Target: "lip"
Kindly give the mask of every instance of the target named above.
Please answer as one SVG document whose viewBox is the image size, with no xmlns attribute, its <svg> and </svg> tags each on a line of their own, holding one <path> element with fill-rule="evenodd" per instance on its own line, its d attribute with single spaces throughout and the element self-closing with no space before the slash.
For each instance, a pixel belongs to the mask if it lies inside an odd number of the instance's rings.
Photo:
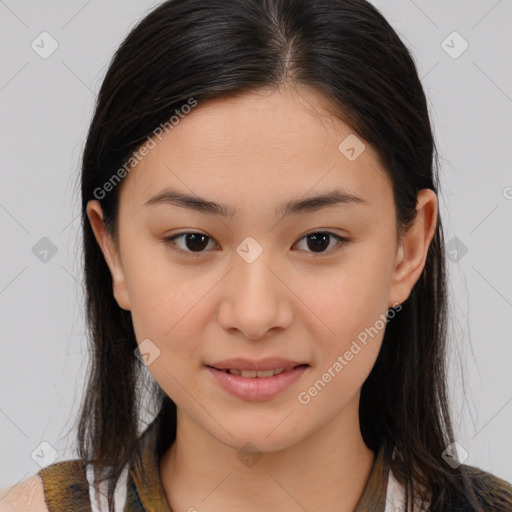
<svg viewBox="0 0 512 512">
<path fill-rule="evenodd" d="M 274 369 L 295 367 L 307 363 L 294 361 L 281 358 L 267 358 L 259 360 L 252 360 L 241 358 L 236 358 L 219 361 L 208 364 L 207 366 L 222 370 L 232 369 L 245 370 L 251 370 L 262 371 Z"/>
<path fill-rule="evenodd" d="M 271 399 L 291 386 L 299 379 L 310 366 L 305 364 L 271 377 L 244 377 L 231 374 L 208 365 L 206 368 L 223 389 L 236 397 L 246 401 L 262 401 Z M 266 369 L 278 368 L 278 366 L 266 367 Z M 292 366 L 288 360 L 288 367 Z M 244 369 L 253 369 L 251 368 L 241 368 Z M 233 369 L 233 366 L 228 367 Z"/>
</svg>

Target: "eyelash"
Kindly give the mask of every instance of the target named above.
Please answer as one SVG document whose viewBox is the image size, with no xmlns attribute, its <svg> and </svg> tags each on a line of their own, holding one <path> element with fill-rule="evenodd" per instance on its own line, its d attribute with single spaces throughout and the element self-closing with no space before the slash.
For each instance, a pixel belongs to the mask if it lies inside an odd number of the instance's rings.
<svg viewBox="0 0 512 512">
<path fill-rule="evenodd" d="M 200 256 L 207 251 L 201 251 L 195 252 L 182 249 L 176 246 L 175 239 L 191 234 L 203 235 L 210 240 L 214 240 L 210 237 L 201 232 L 184 232 L 168 237 L 162 239 L 162 243 L 166 246 L 179 253 L 194 257 Z M 305 251 L 317 256 L 328 255 L 340 249 L 344 245 L 350 242 L 350 240 L 328 231 L 314 231 L 307 234 L 300 238 L 299 241 L 309 236 L 316 234 L 325 234 L 335 238 L 338 242 L 334 249 L 331 249 L 325 252 L 316 253 L 311 251 Z"/>
</svg>

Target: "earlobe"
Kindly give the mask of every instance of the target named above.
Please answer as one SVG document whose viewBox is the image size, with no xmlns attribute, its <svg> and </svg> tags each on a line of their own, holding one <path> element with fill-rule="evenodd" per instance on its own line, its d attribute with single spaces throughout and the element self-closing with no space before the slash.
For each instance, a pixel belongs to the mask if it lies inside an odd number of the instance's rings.
<svg viewBox="0 0 512 512">
<path fill-rule="evenodd" d="M 408 298 L 413 287 L 420 277 L 425 265 L 429 247 L 436 231 L 438 208 L 437 195 L 432 189 L 421 189 L 417 197 L 417 214 L 413 223 L 404 235 L 398 250 L 392 277 L 389 300 L 390 304 L 397 303 L 402 303 Z"/>
<path fill-rule="evenodd" d="M 119 306 L 123 309 L 130 310 L 129 298 L 128 296 L 125 277 L 118 249 L 116 249 L 114 242 L 105 227 L 103 220 L 103 212 L 100 204 L 98 200 L 90 200 L 87 204 L 87 214 L 97 242 L 102 252 L 110 271 L 113 284 L 113 294 Z"/>
</svg>

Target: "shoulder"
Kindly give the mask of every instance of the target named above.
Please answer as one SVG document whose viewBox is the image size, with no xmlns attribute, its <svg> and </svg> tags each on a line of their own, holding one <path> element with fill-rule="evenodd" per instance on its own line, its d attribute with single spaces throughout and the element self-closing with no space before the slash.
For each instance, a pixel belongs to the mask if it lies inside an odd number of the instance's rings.
<svg viewBox="0 0 512 512">
<path fill-rule="evenodd" d="M 12 512 L 22 510 L 28 512 L 57 512 L 73 510 L 78 511 L 90 510 L 89 487 L 86 470 L 87 466 L 85 462 L 78 459 L 57 462 L 40 470 L 37 474 L 9 488 L 0 491 L 0 512 Z"/>
<path fill-rule="evenodd" d="M 512 484 L 491 473 L 485 471 L 477 467 L 471 466 L 465 466 L 465 468 L 475 491 L 478 497 L 489 497 L 497 500 L 501 500 L 505 503 L 512 504 Z"/>
<path fill-rule="evenodd" d="M 468 477 L 471 490 L 485 510 L 492 510 L 495 512 L 510 512 L 512 509 L 512 484 L 500 478 L 493 474 L 473 466 L 463 465 L 465 472 Z M 469 493 L 464 493 L 452 498 L 452 509 L 457 512 L 460 510 L 462 512 L 475 510 L 469 504 Z"/>
<path fill-rule="evenodd" d="M 42 478 L 37 474 L 24 480 L 13 486 L 6 488 L 0 490 L 0 512 L 14 512 L 22 510 L 28 512 L 49 512 L 45 500 Z"/>
</svg>

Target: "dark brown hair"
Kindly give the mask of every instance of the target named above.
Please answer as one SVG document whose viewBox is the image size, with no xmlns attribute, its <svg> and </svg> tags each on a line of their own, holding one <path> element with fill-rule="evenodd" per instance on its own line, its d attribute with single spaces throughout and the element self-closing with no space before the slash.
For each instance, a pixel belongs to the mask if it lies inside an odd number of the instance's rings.
<svg viewBox="0 0 512 512">
<path fill-rule="evenodd" d="M 141 378 L 146 368 L 133 354 L 137 346 L 130 313 L 120 308 L 113 296 L 111 275 L 93 233 L 86 212 L 87 201 L 97 198 L 100 189 L 105 223 L 113 239 L 117 241 L 118 185 L 105 193 L 104 185 L 123 167 L 139 146 L 191 98 L 201 102 L 254 90 L 277 88 L 287 83 L 308 85 L 319 89 L 336 107 L 336 114 L 377 150 L 393 184 L 398 233 L 403 233 L 415 217 L 418 191 L 427 187 L 438 193 L 438 162 L 425 95 L 411 54 L 379 11 L 365 0 L 170 0 L 161 4 L 134 27 L 115 53 L 102 84 L 83 153 L 81 188 L 87 320 L 90 336 L 90 372 L 78 422 L 79 457 L 93 463 L 98 472 L 108 469 L 110 510 L 115 482 L 137 443 L 142 404 Z M 448 511 L 454 495 L 463 493 L 475 508 L 494 506 L 489 497 L 476 497 L 465 465 L 453 469 L 440 455 L 454 441 L 447 398 L 445 378 L 445 358 L 447 299 L 443 227 L 438 213 L 436 232 L 428 251 L 425 268 L 399 313 L 388 322 L 378 359 L 361 392 L 360 423 L 364 440 L 373 451 L 386 441 L 396 447 L 395 471 L 406 490 L 407 510 L 411 510 L 413 497 L 420 495 L 422 486 L 432 493 L 431 511 Z M 176 425 L 176 405 L 156 384 L 149 390 L 158 403 L 162 451 L 174 441 Z"/>
</svg>

